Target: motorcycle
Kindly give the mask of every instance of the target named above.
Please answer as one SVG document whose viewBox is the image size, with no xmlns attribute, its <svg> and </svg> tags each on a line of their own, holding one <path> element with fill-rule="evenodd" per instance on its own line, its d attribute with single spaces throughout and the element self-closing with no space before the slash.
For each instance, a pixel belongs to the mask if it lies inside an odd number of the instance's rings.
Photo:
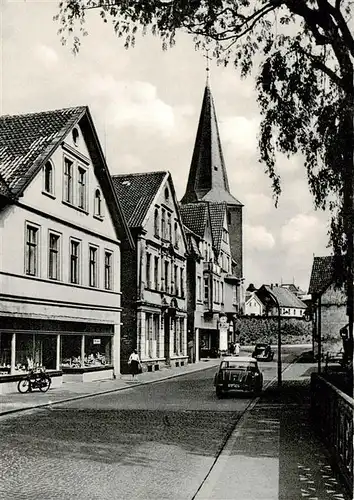
<svg viewBox="0 0 354 500">
<path fill-rule="evenodd" d="M 49 375 L 45 371 L 45 367 L 38 367 L 40 368 L 30 370 L 30 372 L 22 379 L 18 383 L 17 389 L 21 393 L 25 393 L 30 392 L 34 389 L 38 389 L 42 392 L 47 392 L 51 385 L 51 379 Z"/>
</svg>

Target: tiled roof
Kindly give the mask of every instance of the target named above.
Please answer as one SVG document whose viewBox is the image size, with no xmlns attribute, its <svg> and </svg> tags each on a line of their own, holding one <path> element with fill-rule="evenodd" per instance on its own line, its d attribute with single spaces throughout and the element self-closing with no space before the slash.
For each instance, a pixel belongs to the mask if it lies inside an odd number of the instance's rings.
<svg viewBox="0 0 354 500">
<path fill-rule="evenodd" d="M 184 225 L 196 234 L 202 238 L 204 238 L 206 223 L 208 216 L 208 205 L 205 203 L 188 203 L 190 204 L 180 205 L 179 207 L 182 220 Z"/>
<path fill-rule="evenodd" d="M 209 207 L 211 219 L 211 223 L 213 236 L 213 242 L 217 253 L 219 253 L 221 245 L 222 236 L 222 232 L 224 221 L 226 207 L 225 203 L 209 203 Z"/>
<path fill-rule="evenodd" d="M 264 289 L 265 289 L 269 292 L 273 293 L 277 299 L 280 307 L 297 308 L 301 308 L 306 309 L 306 304 L 302 301 L 294 294 L 290 291 L 288 289 L 277 286 L 271 287 L 267 285 L 263 285 Z M 258 296 L 257 292 L 256 293 Z"/>
<path fill-rule="evenodd" d="M 335 260 L 333 256 L 323 256 L 321 257 L 314 257 L 311 275 L 309 289 L 309 293 L 313 295 L 323 293 L 334 280 L 334 268 Z"/>
<path fill-rule="evenodd" d="M 145 217 L 160 187 L 163 180 L 167 176 L 167 171 L 155 171 L 157 172 L 115 175 L 112 177 L 115 190 L 119 199 L 125 216 L 128 222 L 129 227 L 134 228 L 141 227 Z"/>
<path fill-rule="evenodd" d="M 227 175 L 221 144 L 215 108 L 213 99 L 208 83 L 205 88 L 200 116 L 195 143 L 186 190 L 181 202 L 184 204 L 198 201 L 225 202 L 235 205 L 243 205 L 231 195 Z"/>
<path fill-rule="evenodd" d="M 0 192 L 5 195 L 7 190 L 15 197 L 21 194 L 23 190 L 31 180 L 43 163 L 53 152 L 70 130 L 85 113 L 87 108 L 83 106 L 50 111 L 19 115 L 8 115 L 0 116 Z"/>
</svg>

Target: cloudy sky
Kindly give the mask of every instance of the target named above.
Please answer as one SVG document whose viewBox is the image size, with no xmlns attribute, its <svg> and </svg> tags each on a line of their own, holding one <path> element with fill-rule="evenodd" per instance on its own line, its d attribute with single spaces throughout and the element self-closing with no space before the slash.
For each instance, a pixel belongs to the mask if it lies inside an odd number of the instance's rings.
<svg viewBox="0 0 354 500">
<path fill-rule="evenodd" d="M 205 61 L 201 53 L 194 50 L 192 38 L 181 34 L 174 49 L 163 52 L 159 40 L 150 36 L 140 39 L 134 49 L 125 50 L 109 25 L 103 23 L 96 13 L 90 13 L 88 24 L 89 36 L 83 39 L 83 45 L 79 55 L 73 56 L 68 45 L 63 47 L 57 34 L 58 25 L 52 19 L 57 10 L 57 2 L 49 0 L 44 1 L 0 0 L 0 23 L 2 46 L 0 92 L 0 114 L 18 114 L 81 105 L 89 105 L 112 174 L 160 170 L 169 170 L 172 174 L 178 197 L 182 197 L 186 185 L 206 78 Z M 329 255 L 326 214 L 314 211 L 311 197 L 308 191 L 302 160 L 298 157 L 288 160 L 279 157 L 278 170 L 281 175 L 283 192 L 277 209 L 275 209 L 269 180 L 257 158 L 257 135 L 260 118 L 252 79 L 242 80 L 233 68 L 222 68 L 211 63 L 211 89 L 214 97 L 227 169 L 232 194 L 244 204 L 244 273 L 246 286 L 252 281 L 257 287 L 264 283 L 294 282 L 307 291 L 313 255 Z"/>
</svg>

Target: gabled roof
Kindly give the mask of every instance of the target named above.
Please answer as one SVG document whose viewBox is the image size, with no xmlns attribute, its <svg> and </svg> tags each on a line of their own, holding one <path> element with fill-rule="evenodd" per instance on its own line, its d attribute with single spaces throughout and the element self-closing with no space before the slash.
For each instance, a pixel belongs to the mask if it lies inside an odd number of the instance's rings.
<svg viewBox="0 0 354 500">
<path fill-rule="evenodd" d="M 130 228 L 137 228 L 141 227 L 148 211 L 163 181 L 168 174 L 165 170 L 146 173 L 136 173 L 116 175 L 112 176 L 114 186 L 121 203 L 127 221 Z"/>
<path fill-rule="evenodd" d="M 19 197 L 43 164 L 52 154 L 71 129 L 88 110 L 85 106 L 50 111 L 11 116 L 5 115 L 0 117 L 0 172 L 2 180 L 1 184 L 6 186 L 13 197 Z"/>
<path fill-rule="evenodd" d="M 314 257 L 311 275 L 309 289 L 309 293 L 313 295 L 319 294 L 323 293 L 334 280 L 335 266 L 335 256 L 323 256 L 321 257 Z"/>
<path fill-rule="evenodd" d="M 206 224 L 208 217 L 208 204 L 204 203 L 188 203 L 190 204 L 180 205 L 179 208 L 182 220 L 184 225 L 196 234 L 202 238 L 204 238 Z"/>
<path fill-rule="evenodd" d="M 81 106 L 49 111 L 19 115 L 8 115 L 0 116 L 0 194 L 7 197 L 10 202 L 20 197 L 26 188 L 70 132 L 79 123 L 89 152 L 95 173 L 99 181 L 119 239 L 130 248 L 134 248 L 134 243 L 112 184 L 112 180 L 99 141 L 88 106 Z"/>
<path fill-rule="evenodd" d="M 290 291 L 288 289 L 277 286 L 272 287 L 268 285 L 263 285 L 259 290 L 254 293 L 260 298 L 261 302 L 265 294 L 271 297 L 272 293 L 279 302 L 279 307 L 297 308 L 306 309 L 307 305 L 302 301 L 294 294 Z"/>
<path fill-rule="evenodd" d="M 193 203 L 197 201 L 220 202 L 226 202 L 230 204 L 242 206 L 242 204 L 231 195 L 227 175 L 221 144 L 217 120 L 213 98 L 208 83 L 205 88 L 201 111 L 194 148 L 186 191 L 181 201 L 182 204 L 189 203 Z"/>
<path fill-rule="evenodd" d="M 222 231 L 223 229 L 226 210 L 226 203 L 210 203 L 209 208 L 210 212 L 214 246 L 217 254 L 219 254 L 221 245 L 222 237 Z"/>
</svg>

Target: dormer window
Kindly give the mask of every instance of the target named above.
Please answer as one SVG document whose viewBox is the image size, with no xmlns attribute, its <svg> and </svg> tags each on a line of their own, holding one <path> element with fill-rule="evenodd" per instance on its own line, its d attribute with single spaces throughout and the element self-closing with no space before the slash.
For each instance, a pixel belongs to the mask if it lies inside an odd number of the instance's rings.
<svg viewBox="0 0 354 500">
<path fill-rule="evenodd" d="M 54 194 L 54 171 L 52 163 L 49 161 L 45 164 L 44 171 L 44 191 L 49 194 Z"/>
<path fill-rule="evenodd" d="M 72 132 L 72 136 L 73 142 L 75 146 L 78 146 L 79 134 L 79 132 L 77 128 L 75 127 Z"/>
<path fill-rule="evenodd" d="M 101 218 L 103 217 L 102 202 L 102 197 L 101 193 L 99 189 L 96 189 L 95 194 L 94 211 L 94 215 Z"/>
</svg>

